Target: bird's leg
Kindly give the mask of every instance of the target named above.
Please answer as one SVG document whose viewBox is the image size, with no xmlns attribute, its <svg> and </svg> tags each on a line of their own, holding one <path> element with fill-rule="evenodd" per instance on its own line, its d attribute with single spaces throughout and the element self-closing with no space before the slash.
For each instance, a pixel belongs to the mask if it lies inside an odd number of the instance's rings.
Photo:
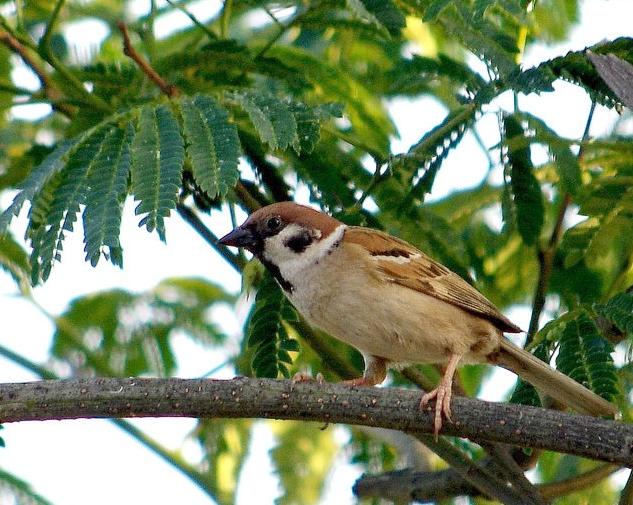
<svg viewBox="0 0 633 505">
<path fill-rule="evenodd" d="M 437 387 L 433 390 L 423 395 L 420 404 L 420 408 L 423 408 L 428 402 L 434 398 L 436 399 L 434 426 L 435 437 L 437 437 L 442 425 L 442 414 L 451 422 L 451 409 L 450 405 L 452 393 L 452 385 L 454 374 L 462 355 L 453 353 L 450 357 L 443 375 Z"/>
<path fill-rule="evenodd" d="M 378 357 L 364 354 L 363 356 L 365 361 L 365 368 L 363 376 L 355 379 L 343 381 L 343 384 L 354 386 L 373 386 L 381 383 L 385 380 L 387 371 L 387 362 L 385 359 Z"/>
</svg>

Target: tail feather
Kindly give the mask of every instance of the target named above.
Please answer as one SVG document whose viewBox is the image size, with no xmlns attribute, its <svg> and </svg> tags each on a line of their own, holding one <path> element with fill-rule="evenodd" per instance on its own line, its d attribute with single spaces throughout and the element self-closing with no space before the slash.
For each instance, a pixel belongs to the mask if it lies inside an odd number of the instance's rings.
<svg viewBox="0 0 633 505">
<path fill-rule="evenodd" d="M 550 397 L 570 407 L 577 412 L 599 417 L 605 416 L 613 417 L 618 413 L 615 406 L 571 378 L 552 368 L 546 363 L 530 353 L 515 345 L 503 337 L 499 352 L 492 360 L 497 364 L 512 371 Z"/>
</svg>

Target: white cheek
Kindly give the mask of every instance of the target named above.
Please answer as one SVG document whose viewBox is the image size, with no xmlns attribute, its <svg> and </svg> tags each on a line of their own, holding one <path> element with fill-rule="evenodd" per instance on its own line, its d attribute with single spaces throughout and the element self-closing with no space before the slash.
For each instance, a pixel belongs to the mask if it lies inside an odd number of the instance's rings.
<svg viewBox="0 0 633 505">
<path fill-rule="evenodd" d="M 312 243 L 304 250 L 298 253 L 294 251 L 285 244 L 289 239 L 301 233 L 302 227 L 295 224 L 290 224 L 276 236 L 270 237 L 265 239 L 264 255 L 266 259 L 278 266 L 283 277 L 287 279 L 294 284 L 305 275 L 306 269 L 311 267 L 330 251 L 330 250 L 341 238 L 343 234 L 345 226 L 342 225 L 337 228 L 327 237 L 321 240 L 316 240 Z"/>
</svg>

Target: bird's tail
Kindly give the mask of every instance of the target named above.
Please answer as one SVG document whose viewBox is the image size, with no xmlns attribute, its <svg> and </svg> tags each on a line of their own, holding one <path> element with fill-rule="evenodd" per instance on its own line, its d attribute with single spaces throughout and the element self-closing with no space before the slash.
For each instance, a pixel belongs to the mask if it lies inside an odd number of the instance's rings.
<svg viewBox="0 0 633 505">
<path fill-rule="evenodd" d="M 506 338 L 502 338 L 499 353 L 489 357 L 491 361 L 517 374 L 542 392 L 578 412 L 599 417 L 606 416 L 613 418 L 618 412 L 615 406 L 571 378 L 552 368 L 546 363 L 535 356 L 514 344 Z"/>
</svg>

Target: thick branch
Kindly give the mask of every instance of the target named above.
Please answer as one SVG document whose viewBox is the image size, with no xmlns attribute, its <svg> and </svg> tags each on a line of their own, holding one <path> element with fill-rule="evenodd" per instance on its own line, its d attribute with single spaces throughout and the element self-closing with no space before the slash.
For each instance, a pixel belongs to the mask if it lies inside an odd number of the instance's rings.
<svg viewBox="0 0 633 505">
<path fill-rule="evenodd" d="M 201 379 L 76 379 L 0 385 L 0 423 L 33 420 L 122 417 L 276 418 L 353 424 L 390 428 L 412 433 L 433 433 L 433 417 L 431 409 L 419 410 L 419 392 L 393 388 L 359 388 L 336 384 L 298 383 L 281 380 L 237 378 L 229 381 Z M 633 467 L 633 426 L 618 422 L 526 406 L 487 402 L 458 397 L 453 399 L 453 423 L 446 423 L 442 433 L 481 441 L 503 442 L 512 445 L 548 449 Z"/>
</svg>

